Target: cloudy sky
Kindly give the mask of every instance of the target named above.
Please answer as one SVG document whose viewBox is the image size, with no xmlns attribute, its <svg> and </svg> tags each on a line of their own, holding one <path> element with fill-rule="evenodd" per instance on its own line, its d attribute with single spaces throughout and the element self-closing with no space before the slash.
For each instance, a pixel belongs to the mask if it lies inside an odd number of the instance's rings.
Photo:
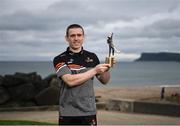
<svg viewBox="0 0 180 126">
<path fill-rule="evenodd" d="M 49 61 L 53 59 L 53 57 L 64 51 L 67 47 L 67 43 L 64 39 L 65 31 L 67 26 L 72 23 L 79 23 L 85 28 L 86 39 L 84 44 L 84 48 L 97 54 L 101 60 L 104 60 L 108 52 L 108 46 L 106 42 L 107 37 L 112 31 L 114 34 L 114 44 L 121 50 L 121 54 L 116 54 L 116 58 L 121 61 L 131 61 L 139 57 L 142 52 L 180 52 L 180 0 L 0 0 L 0 61 L 33 61 L 31 60 L 40 61 Z"/>
</svg>

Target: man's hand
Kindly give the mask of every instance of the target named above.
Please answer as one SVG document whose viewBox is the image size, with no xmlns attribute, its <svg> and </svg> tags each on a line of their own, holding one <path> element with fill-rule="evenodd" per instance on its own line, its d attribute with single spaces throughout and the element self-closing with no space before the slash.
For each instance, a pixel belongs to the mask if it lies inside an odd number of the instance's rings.
<svg viewBox="0 0 180 126">
<path fill-rule="evenodd" d="M 110 68 L 110 64 L 100 64 L 96 66 L 95 69 L 97 73 L 97 74 L 101 74 L 109 70 Z"/>
<path fill-rule="evenodd" d="M 108 70 L 110 69 L 110 64 L 100 64 L 96 66 L 95 69 L 97 73 L 96 76 L 99 81 L 103 84 L 106 84 L 110 79 L 110 74 Z"/>
</svg>

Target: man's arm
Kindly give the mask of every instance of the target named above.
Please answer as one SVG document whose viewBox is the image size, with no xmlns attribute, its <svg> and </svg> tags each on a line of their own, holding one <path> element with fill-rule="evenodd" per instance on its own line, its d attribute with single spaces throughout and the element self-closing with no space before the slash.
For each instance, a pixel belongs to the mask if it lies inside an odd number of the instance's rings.
<svg viewBox="0 0 180 126">
<path fill-rule="evenodd" d="M 103 84 L 107 84 L 109 82 L 110 78 L 110 71 L 109 73 L 110 66 L 108 70 L 107 68 L 107 71 L 100 74 L 96 75 L 97 79 Z M 116 62 L 115 58 L 113 58 L 113 62 L 111 63 L 116 64 Z"/>
<path fill-rule="evenodd" d="M 109 82 L 110 78 L 110 72 L 108 71 L 106 72 L 105 72 L 96 76 L 99 81 L 103 84 L 107 84 Z"/>
<path fill-rule="evenodd" d="M 66 74 L 61 77 L 64 82 L 70 87 L 77 86 L 82 84 L 96 75 L 96 74 L 103 75 L 104 71 L 106 74 L 107 69 L 108 70 L 110 66 L 109 64 L 100 64 L 98 65 L 94 68 L 93 68 L 90 70 L 86 72 L 78 74 Z"/>
</svg>

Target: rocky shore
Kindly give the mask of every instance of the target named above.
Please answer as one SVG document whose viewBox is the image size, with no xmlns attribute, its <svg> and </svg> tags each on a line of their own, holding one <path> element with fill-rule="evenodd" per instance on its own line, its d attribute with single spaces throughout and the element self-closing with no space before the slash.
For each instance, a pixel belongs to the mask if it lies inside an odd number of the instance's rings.
<svg viewBox="0 0 180 126">
<path fill-rule="evenodd" d="M 58 104 L 59 88 L 57 81 L 56 75 L 50 75 L 47 77 L 42 79 L 42 77 L 35 72 L 31 72 L 33 73 L 16 73 L 12 75 L 8 75 L 0 76 L 0 107 L 18 107 L 39 106 L 50 105 L 54 105 Z"/>
</svg>

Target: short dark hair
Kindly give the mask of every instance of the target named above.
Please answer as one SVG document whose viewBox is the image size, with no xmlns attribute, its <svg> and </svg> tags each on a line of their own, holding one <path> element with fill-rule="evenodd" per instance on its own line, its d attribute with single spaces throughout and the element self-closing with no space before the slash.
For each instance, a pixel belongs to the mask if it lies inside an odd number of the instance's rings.
<svg viewBox="0 0 180 126">
<path fill-rule="evenodd" d="M 84 30 L 82 26 L 78 24 L 72 24 L 68 26 L 66 30 L 66 36 L 70 35 L 69 34 L 69 29 L 76 28 L 81 28 L 84 36 Z"/>
</svg>

